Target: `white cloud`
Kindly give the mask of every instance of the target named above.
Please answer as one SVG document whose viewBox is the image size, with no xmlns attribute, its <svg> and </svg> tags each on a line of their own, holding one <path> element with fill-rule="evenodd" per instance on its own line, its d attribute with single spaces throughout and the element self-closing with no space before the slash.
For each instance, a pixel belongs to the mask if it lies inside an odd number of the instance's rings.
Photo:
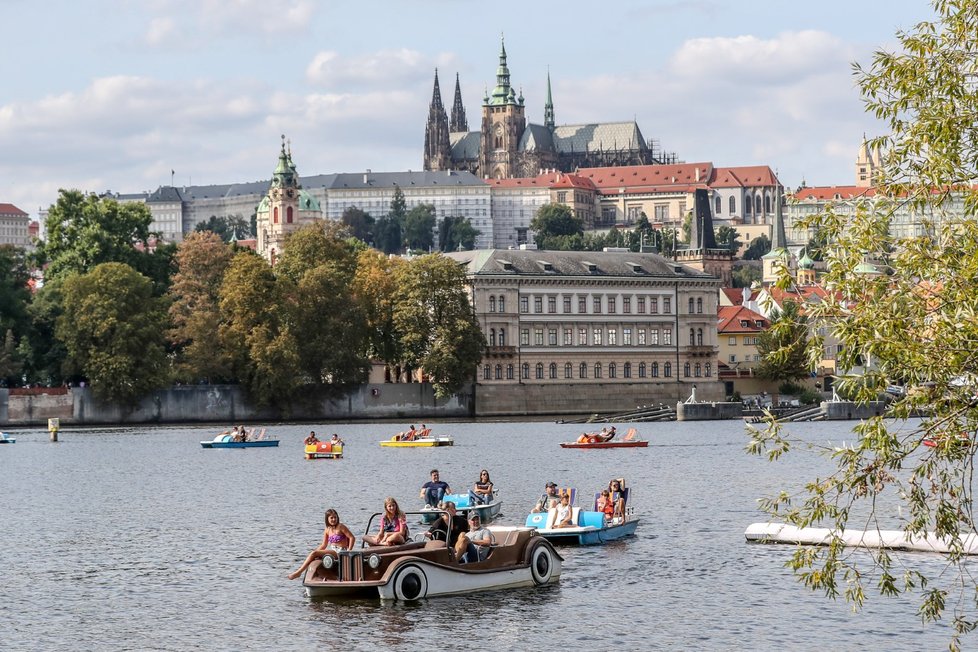
<svg viewBox="0 0 978 652">
<path fill-rule="evenodd" d="M 146 43 L 152 46 L 158 46 L 166 43 L 174 36 L 176 24 L 172 18 L 168 17 L 158 17 L 151 20 L 145 36 Z"/>
<path fill-rule="evenodd" d="M 316 85 L 331 88 L 368 87 L 383 87 L 411 85 L 420 80 L 433 78 L 434 68 L 454 64 L 454 57 L 447 55 L 439 55 L 433 58 L 426 57 L 417 51 L 405 48 L 391 50 L 382 50 L 357 57 L 344 57 L 334 51 L 322 51 L 317 53 L 307 66 L 306 77 L 309 82 Z"/>
</svg>

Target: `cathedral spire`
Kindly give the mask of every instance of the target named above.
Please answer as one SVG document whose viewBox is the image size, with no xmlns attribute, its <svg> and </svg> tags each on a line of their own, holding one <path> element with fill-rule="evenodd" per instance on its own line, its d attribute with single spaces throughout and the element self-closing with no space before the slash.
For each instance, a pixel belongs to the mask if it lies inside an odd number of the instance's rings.
<svg viewBox="0 0 978 652">
<path fill-rule="evenodd" d="M 424 170 L 442 170 L 449 169 L 451 152 L 450 143 L 448 117 L 441 100 L 441 95 L 437 69 L 435 74 L 432 99 L 429 109 L 429 114 L 425 132 L 425 145 L 423 166 Z"/>
<path fill-rule="evenodd" d="M 450 132 L 468 132 L 468 127 L 464 107 L 461 96 L 459 76 L 457 72 L 456 79 L 455 93 L 450 126 Z"/>
<path fill-rule="evenodd" d="M 507 56 L 503 39 L 501 39 L 501 49 L 499 57 L 499 65 L 497 69 L 497 83 L 492 93 L 490 103 L 503 105 L 511 102 L 515 103 L 515 94 L 510 84 L 510 72 L 507 65 Z"/>
<path fill-rule="evenodd" d="M 776 185 L 774 199 L 775 203 L 775 224 L 773 225 L 772 234 L 771 251 L 781 250 L 785 250 L 787 245 L 783 215 L 782 210 L 782 189 L 780 185 Z"/>
<path fill-rule="evenodd" d="M 552 132 L 555 128 L 555 118 L 552 98 L 550 74 L 548 67 L 547 78 L 547 97 L 545 106 L 544 125 Z"/>
</svg>

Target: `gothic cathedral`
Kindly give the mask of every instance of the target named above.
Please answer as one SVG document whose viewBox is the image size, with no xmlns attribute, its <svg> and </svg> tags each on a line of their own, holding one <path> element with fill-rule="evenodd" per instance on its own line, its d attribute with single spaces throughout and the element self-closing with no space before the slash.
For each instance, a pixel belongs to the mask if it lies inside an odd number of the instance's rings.
<svg viewBox="0 0 978 652">
<path fill-rule="evenodd" d="M 511 84 L 504 42 L 501 46 L 494 90 L 483 97 L 481 131 L 469 132 L 461 95 L 460 82 L 457 74 L 451 120 L 443 106 L 437 70 L 425 133 L 424 170 L 465 170 L 484 178 L 530 177 L 550 168 L 571 173 L 581 167 L 640 165 L 675 162 L 675 154 L 663 155 L 646 142 L 635 121 L 556 126 L 549 73 L 547 77 L 547 92 L 543 124 L 527 123 L 523 93 L 518 95 Z"/>
</svg>

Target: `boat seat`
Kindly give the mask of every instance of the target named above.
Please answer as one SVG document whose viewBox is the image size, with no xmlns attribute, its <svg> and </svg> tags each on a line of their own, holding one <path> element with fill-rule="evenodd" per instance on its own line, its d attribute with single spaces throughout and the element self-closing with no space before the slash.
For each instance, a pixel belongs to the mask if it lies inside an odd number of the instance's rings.
<svg viewBox="0 0 978 652">
<path fill-rule="evenodd" d="M 571 522 L 574 526 L 579 525 L 580 508 L 576 506 L 572 508 L 571 517 Z"/>
<path fill-rule="evenodd" d="M 570 498 L 569 502 L 572 507 L 576 502 L 576 489 L 572 487 L 566 487 L 566 488 L 558 490 L 557 495 L 558 499 L 567 494 Z"/>
<path fill-rule="evenodd" d="M 406 543 L 394 546 L 368 546 L 372 552 L 376 552 L 380 554 L 385 554 L 393 552 L 398 552 L 407 550 L 420 549 L 425 548 L 428 542 L 418 542 L 410 541 Z"/>
<path fill-rule="evenodd" d="M 548 514 L 544 529 L 552 529 L 555 523 L 557 512 L 557 508 L 552 508 L 548 510 Z"/>
<path fill-rule="evenodd" d="M 435 549 L 441 549 L 447 547 L 445 541 L 441 540 L 430 540 L 424 543 L 424 549 L 428 550 Z"/>
</svg>

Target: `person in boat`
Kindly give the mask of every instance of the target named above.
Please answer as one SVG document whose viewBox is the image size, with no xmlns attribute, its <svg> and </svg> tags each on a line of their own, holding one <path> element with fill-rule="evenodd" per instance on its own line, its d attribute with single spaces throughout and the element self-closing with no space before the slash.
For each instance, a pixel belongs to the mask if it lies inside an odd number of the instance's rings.
<svg viewBox="0 0 978 652">
<path fill-rule="evenodd" d="M 392 546 L 405 543 L 409 535 L 406 517 L 394 497 L 386 497 L 384 505 L 384 512 L 381 519 L 379 532 L 375 535 L 364 535 L 363 540 L 371 546 Z"/>
<path fill-rule="evenodd" d="M 611 426 L 610 429 L 602 429 L 602 432 L 598 435 L 599 441 L 603 442 L 607 442 L 612 440 L 617 434 L 615 426 Z"/>
<path fill-rule="evenodd" d="M 468 531 L 460 535 L 460 548 L 463 543 L 465 551 L 460 559 L 460 563 L 473 563 L 485 560 L 488 556 L 492 545 L 496 543 L 494 536 L 490 530 L 481 524 L 481 515 L 476 511 L 472 511 L 468 518 Z"/>
<path fill-rule="evenodd" d="M 625 513 L 625 506 L 627 494 L 620 480 L 616 479 L 612 479 L 609 483 L 608 491 L 613 507 L 613 517 L 624 519 Z"/>
<path fill-rule="evenodd" d="M 484 469 L 480 471 L 480 476 L 469 492 L 468 496 L 470 505 L 483 505 L 492 502 L 493 496 L 493 484 L 490 479 L 488 471 Z"/>
<path fill-rule="evenodd" d="M 331 508 L 325 511 L 325 528 L 321 545 L 310 553 L 298 569 L 288 575 L 288 579 L 297 579 L 316 559 L 320 559 L 331 552 L 336 553 L 342 550 L 352 550 L 355 541 L 355 537 L 347 526 L 341 523 L 337 511 Z"/>
<path fill-rule="evenodd" d="M 572 520 L 573 511 L 570 502 L 570 498 L 569 494 L 563 494 L 560 499 L 560 503 L 557 507 L 557 512 L 553 527 L 556 528 L 576 527 Z"/>
<path fill-rule="evenodd" d="M 557 485 L 553 482 L 546 482 L 545 493 L 539 498 L 531 512 L 533 513 L 546 512 L 555 507 L 559 504 L 559 498 L 557 494 Z"/>
<path fill-rule="evenodd" d="M 423 535 L 430 540 L 447 541 L 449 547 L 456 548 L 460 536 L 470 528 L 465 517 L 458 514 L 455 503 L 447 500 L 444 504 L 444 510 Z"/>
<path fill-rule="evenodd" d="M 426 506 L 432 508 L 436 507 L 446 494 L 451 493 L 448 484 L 440 480 L 439 471 L 433 468 L 430 473 L 431 480 L 422 485 L 420 493 L 420 497 L 424 499 Z"/>
<path fill-rule="evenodd" d="M 611 499 L 609 489 L 603 489 L 596 503 L 596 511 L 603 513 L 607 519 L 611 519 L 614 514 L 614 505 Z"/>
<path fill-rule="evenodd" d="M 320 441 L 316 435 L 315 431 L 311 431 L 309 435 L 305 438 L 304 443 L 306 446 L 318 444 Z"/>
<path fill-rule="evenodd" d="M 339 434 L 333 433 L 329 443 L 332 445 L 343 445 L 346 443 L 337 435 Z"/>
</svg>

